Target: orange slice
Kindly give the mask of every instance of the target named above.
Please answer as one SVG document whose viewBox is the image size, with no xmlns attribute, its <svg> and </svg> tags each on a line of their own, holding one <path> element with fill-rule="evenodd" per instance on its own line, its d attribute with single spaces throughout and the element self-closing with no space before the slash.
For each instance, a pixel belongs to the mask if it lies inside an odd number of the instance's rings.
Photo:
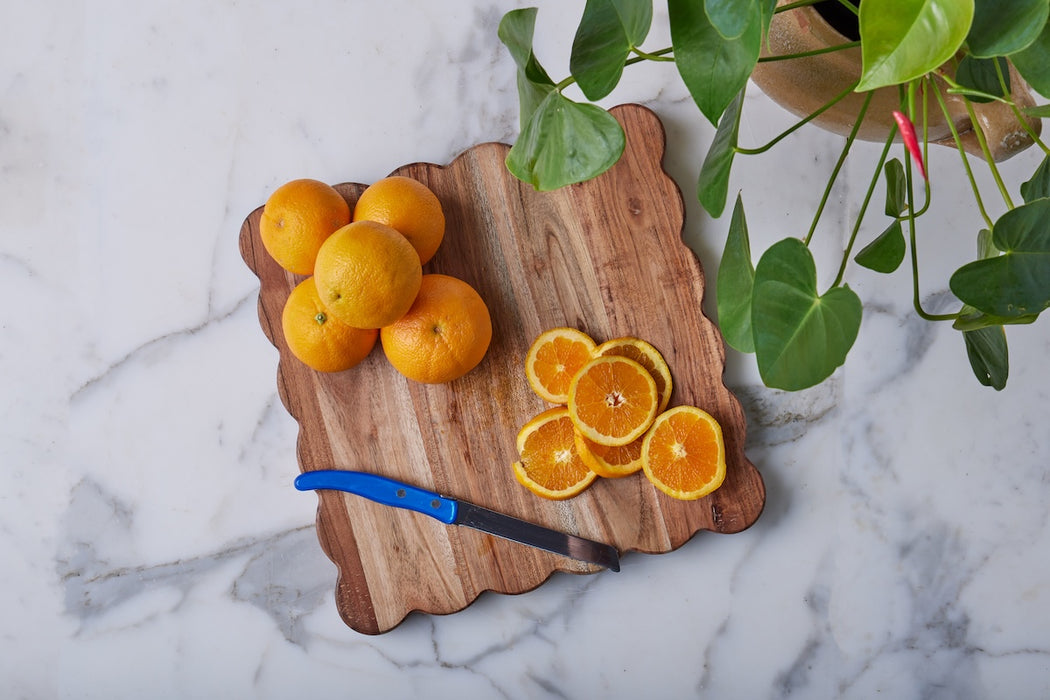
<svg viewBox="0 0 1050 700">
<path fill-rule="evenodd" d="M 670 401 L 672 386 L 671 372 L 661 353 L 652 345 L 646 341 L 633 337 L 624 337 L 608 341 L 598 346 L 595 351 L 595 356 L 615 355 L 627 357 L 638 362 L 650 372 L 656 384 L 659 398 L 658 412 L 665 410 Z"/>
<path fill-rule="evenodd" d="M 639 438 L 623 446 L 611 446 L 601 445 L 585 437 L 576 430 L 575 437 L 577 450 L 586 465 L 600 477 L 609 478 L 617 478 L 633 474 L 642 469 L 641 451 L 643 439 Z"/>
<path fill-rule="evenodd" d="M 569 387 L 573 377 L 593 356 L 596 344 L 588 335 L 574 328 L 558 327 L 543 332 L 533 342 L 526 356 L 525 369 L 529 384 L 539 396 L 552 403 L 565 404 L 568 400 Z"/>
<path fill-rule="evenodd" d="M 652 423 L 657 413 L 658 398 L 655 380 L 641 364 L 626 357 L 611 355 L 594 358 L 579 371 L 571 382 L 568 399 L 568 410 L 573 423 L 583 436 L 599 444 L 611 446 L 625 445 L 642 436 Z"/>
<path fill-rule="evenodd" d="M 566 407 L 556 407 L 547 410 L 528 421 L 519 432 L 517 439 L 517 449 L 521 459 L 513 464 L 513 471 L 518 482 L 535 494 L 549 499 L 560 500 L 577 495 L 589 486 L 597 476 L 583 461 L 576 449 L 573 426 Z"/>
<path fill-rule="evenodd" d="M 677 406 L 658 415 L 644 439 L 642 447 L 643 471 L 656 488 L 675 499 L 694 500 L 709 494 L 721 485 L 726 474 L 725 453 L 722 431 L 717 421 L 705 411 L 692 406 Z"/>
</svg>

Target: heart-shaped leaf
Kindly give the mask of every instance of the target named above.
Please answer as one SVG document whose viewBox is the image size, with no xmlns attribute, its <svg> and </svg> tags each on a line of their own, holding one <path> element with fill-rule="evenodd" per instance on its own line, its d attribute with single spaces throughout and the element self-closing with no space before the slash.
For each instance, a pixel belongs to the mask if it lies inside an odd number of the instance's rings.
<svg viewBox="0 0 1050 700">
<path fill-rule="evenodd" d="M 1009 92 L 1009 72 L 1007 59 L 1000 57 L 985 59 L 977 58 L 971 55 L 967 55 L 959 63 L 956 74 L 956 81 L 961 87 L 969 89 L 982 94 L 968 94 L 970 101 L 978 103 L 992 102 L 993 97 L 1005 97 Z M 1006 91 L 1000 83 L 996 66 L 997 62 L 1006 84 Z"/>
<path fill-rule="evenodd" d="M 738 195 L 732 216 L 729 230 L 718 272 L 717 287 L 717 305 L 720 328 L 728 344 L 739 351 L 749 353 L 755 351 L 751 320 L 752 291 L 754 282 L 755 272 L 751 257 L 749 238 L 742 200 Z"/>
<path fill-rule="evenodd" d="M 525 8 L 506 13 L 500 22 L 497 33 L 500 40 L 508 49 L 518 68 L 517 79 L 520 124 L 523 129 L 540 103 L 554 90 L 554 83 L 535 57 L 532 47 L 537 8 Z"/>
<path fill-rule="evenodd" d="M 950 278 L 950 288 L 962 301 L 987 314 L 1005 317 L 1016 317 L 1039 313 L 1050 305 L 1050 198 L 1042 198 L 1026 203 L 1003 214 L 993 226 L 992 240 L 1003 255 L 974 261 L 959 268 Z"/>
<path fill-rule="evenodd" d="M 980 58 L 986 58 L 1009 55 L 1025 48 L 1033 42 L 1046 22 L 1050 13 L 1050 4 L 1045 0 L 975 0 L 974 18 L 967 37 L 967 44 L 971 55 Z"/>
<path fill-rule="evenodd" d="M 859 8 L 859 27 L 862 44 L 862 75 L 856 91 L 865 91 L 889 85 L 900 84 L 919 77 L 933 70 L 954 56 L 966 37 L 972 22 L 974 10 L 974 0 L 865 0 Z"/>
<path fill-rule="evenodd" d="M 507 167 L 514 176 L 533 185 L 537 190 L 548 191 L 596 177 L 616 163 L 625 148 L 625 136 L 622 128 L 612 115 L 595 105 L 575 103 L 554 90 L 537 107 L 506 158 Z"/>
<path fill-rule="evenodd" d="M 953 323 L 953 328 L 962 331 L 971 331 L 994 326 L 1029 324 L 1037 320 L 1039 314 L 1006 317 L 987 314 L 965 303 L 958 316 Z M 977 256 L 980 260 L 998 257 L 1001 253 L 995 246 L 991 231 L 982 228 L 977 237 Z"/>
<path fill-rule="evenodd" d="M 820 383 L 842 365 L 858 334 L 862 312 L 860 298 L 846 286 L 834 287 L 822 295 L 817 294 L 815 264 L 808 248 L 799 239 L 789 238 L 772 245 L 763 255 L 756 268 L 751 315 L 758 368 L 766 386 L 788 390 L 803 389 Z"/>
<path fill-rule="evenodd" d="M 900 216 L 906 208 L 907 195 L 906 188 L 907 181 L 904 167 L 900 160 L 893 158 L 885 164 L 884 171 L 886 179 L 886 196 L 885 211 L 886 215 L 895 218 Z"/>
<path fill-rule="evenodd" d="M 1010 59 L 1014 66 L 1029 85 L 1045 97 L 1050 97 L 1050 22 L 1043 26 L 1038 37 L 1024 49 L 1010 55 Z"/>
<path fill-rule="evenodd" d="M 631 49 L 640 45 L 648 34 L 652 18 L 652 0 L 587 0 L 583 15 L 574 38 L 570 58 L 570 71 L 588 100 L 598 100 L 608 95 L 618 83 Z"/>
<path fill-rule="evenodd" d="M 1020 186 L 1020 192 L 1025 202 L 1032 202 L 1037 199 L 1050 197 L 1050 155 L 1043 159 L 1031 178 Z"/>
<path fill-rule="evenodd" d="M 744 87 L 759 57 L 762 35 L 762 16 L 759 12 L 736 39 L 725 39 L 713 26 L 705 13 L 702 0 L 668 0 L 671 37 L 676 66 L 687 88 L 700 110 L 713 125 L 718 124 L 724 111 Z"/>
<path fill-rule="evenodd" d="M 876 272 L 891 273 L 899 267 L 904 258 L 906 250 L 905 241 L 900 221 L 895 220 L 875 239 L 861 250 L 855 257 L 857 263 Z"/>
<path fill-rule="evenodd" d="M 1004 328 L 1000 326 L 990 326 L 974 330 L 963 331 L 963 337 L 969 362 L 974 373 L 980 383 L 993 388 L 998 391 L 1006 387 L 1009 371 L 1008 348 Z"/>
<path fill-rule="evenodd" d="M 739 37 L 754 20 L 762 18 L 758 0 L 704 0 L 704 9 L 709 20 L 714 28 L 726 39 L 734 39 Z"/>
<path fill-rule="evenodd" d="M 720 121 L 708 152 L 700 171 L 697 190 L 698 199 L 711 216 L 717 218 L 722 215 L 726 203 L 732 163 L 736 152 L 743 95 L 742 90 L 725 111 Z"/>
</svg>

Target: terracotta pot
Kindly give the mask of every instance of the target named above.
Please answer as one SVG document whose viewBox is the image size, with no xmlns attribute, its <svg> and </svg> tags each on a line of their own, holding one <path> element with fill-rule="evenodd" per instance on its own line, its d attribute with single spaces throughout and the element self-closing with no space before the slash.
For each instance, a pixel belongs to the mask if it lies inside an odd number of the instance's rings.
<svg viewBox="0 0 1050 700">
<path fill-rule="evenodd" d="M 752 75 L 753 82 L 773 100 L 799 117 L 807 116 L 853 84 L 861 76 L 861 52 L 860 47 L 803 58 L 759 63 Z M 763 47 L 763 56 L 794 54 L 845 43 L 849 40 L 828 23 L 811 5 L 776 14 L 770 27 L 767 45 Z M 1003 161 L 1032 145 L 1032 139 L 1019 123 L 1010 106 L 997 102 L 973 105 L 977 119 L 986 136 L 993 159 Z M 868 141 L 883 141 L 893 124 L 892 111 L 899 107 L 897 86 L 876 90 L 857 138 Z M 852 93 L 814 120 L 815 124 L 827 130 L 844 135 L 850 134 L 866 94 Z M 941 92 L 967 152 L 983 156 L 962 97 Z M 929 133 L 930 141 L 955 148 L 952 135 L 934 96 L 929 95 Z M 1010 80 L 1013 101 L 1020 107 L 1033 106 L 1035 102 L 1025 82 L 1010 65 Z M 1035 134 L 1040 133 L 1041 120 L 1029 118 L 1028 122 Z M 779 6 L 793 0 L 779 0 Z"/>
</svg>

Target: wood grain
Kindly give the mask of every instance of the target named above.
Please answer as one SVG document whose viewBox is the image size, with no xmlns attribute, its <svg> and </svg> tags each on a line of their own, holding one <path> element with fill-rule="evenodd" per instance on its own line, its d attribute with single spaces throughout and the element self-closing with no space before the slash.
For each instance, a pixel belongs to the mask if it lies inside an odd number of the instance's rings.
<svg viewBox="0 0 1050 700">
<path fill-rule="evenodd" d="M 625 105 L 611 110 L 627 132 L 627 148 L 619 163 L 597 180 L 542 194 L 514 179 L 504 167 L 507 145 L 487 142 L 467 150 L 447 166 L 416 162 L 394 171 L 423 181 L 440 197 L 448 226 L 442 248 L 423 270 L 456 276 L 472 284 L 486 301 L 493 317 L 493 341 L 485 360 L 467 376 L 442 386 L 408 382 L 388 365 L 379 346 L 362 364 L 347 372 L 322 375 L 292 358 L 281 335 L 280 316 L 287 294 L 301 278 L 281 270 L 264 251 L 257 233 L 261 207 L 248 216 L 239 234 L 242 257 L 260 279 L 259 316 L 264 333 L 280 351 L 277 382 L 280 398 L 300 427 L 297 449 L 300 470 L 341 468 L 373 471 L 560 530 L 611 543 L 621 551 L 663 553 L 675 550 L 700 530 L 732 534 L 753 524 L 766 500 L 762 478 L 744 454 L 745 420 L 739 402 L 723 384 L 724 346 L 720 332 L 701 310 L 705 279 L 696 256 L 681 240 L 684 212 L 680 190 L 661 167 L 666 137 L 657 116 L 643 106 Z M 530 391 L 521 366 L 531 340 L 543 330 L 560 324 L 578 327 L 599 342 L 629 334 L 647 339 L 663 353 L 675 378 L 671 405 L 693 404 L 711 412 L 723 426 L 727 451 L 727 478 L 720 490 L 695 502 L 676 501 L 655 490 L 641 473 L 615 480 L 601 479 L 577 498 L 555 503 L 536 497 L 516 482 L 511 471 L 518 427 L 548 405 Z M 378 634 L 397 626 L 412 610 L 441 615 L 462 610 L 486 590 L 512 594 L 536 588 L 554 572 L 595 573 L 595 567 L 346 494 L 321 491 L 317 519 L 320 544 L 339 569 L 336 603 L 344 622 L 363 633 Z M 351 183 L 336 186 L 352 206 L 365 185 Z"/>
</svg>

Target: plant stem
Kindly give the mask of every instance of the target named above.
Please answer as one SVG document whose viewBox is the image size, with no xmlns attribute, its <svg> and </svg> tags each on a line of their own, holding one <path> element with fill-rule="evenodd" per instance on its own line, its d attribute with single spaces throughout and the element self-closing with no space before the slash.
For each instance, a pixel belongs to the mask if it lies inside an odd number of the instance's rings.
<svg viewBox="0 0 1050 700">
<path fill-rule="evenodd" d="M 921 307 L 917 243 L 915 222 L 919 214 L 915 210 L 913 167 L 912 161 L 905 146 L 904 160 L 906 171 L 906 188 L 909 236 L 913 285 L 913 306 L 920 317 L 928 321 L 954 320 L 960 314 L 930 314 Z M 913 81 L 908 84 L 906 96 L 902 88 L 901 97 L 902 101 L 906 99 L 909 117 L 915 114 L 915 95 L 918 85 L 918 81 Z M 924 143 L 928 144 L 926 93 L 924 89 Z M 956 132 L 942 101 L 941 104 L 944 109 L 946 121 L 950 124 L 953 132 Z M 928 178 L 926 184 L 927 198 L 930 192 Z M 938 99 L 942 100 L 938 92 L 936 92 Z M 929 199 L 923 210 L 929 205 Z"/>
<path fill-rule="evenodd" d="M 795 2 L 791 3 L 775 8 L 774 13 L 786 12 L 798 8 L 813 5 L 823 1 L 824 0 L 798 0 Z M 857 7 L 852 3 L 847 0 L 838 0 L 839 4 L 844 6 L 855 14 L 859 13 Z"/>
<path fill-rule="evenodd" d="M 821 217 L 833 186 L 849 152 L 865 116 L 867 110 L 874 93 L 869 90 L 866 94 L 865 100 L 859 112 L 855 123 L 845 143 L 839 158 L 830 176 L 819 205 L 805 239 L 804 243 L 808 246 Z"/>
<path fill-rule="evenodd" d="M 963 96 L 965 98 L 972 96 L 982 98 L 991 101 L 997 101 L 1006 104 L 1012 104 L 1011 100 L 1001 95 L 995 95 L 974 89 L 961 86 L 943 70 L 938 70 L 933 73 L 949 86 L 945 89 L 948 94 L 955 94 Z M 1008 94 L 1008 90 L 1004 88 L 1004 94 Z M 998 71 L 997 63 L 996 67 Z"/>
<path fill-rule="evenodd" d="M 914 124 L 914 95 L 916 88 L 916 80 L 903 84 L 898 84 L 898 97 L 900 108 Z M 924 187 L 925 199 L 924 206 L 913 214 L 917 218 L 924 214 L 930 206 L 931 198 L 931 188 L 928 177 L 924 177 Z M 924 110 L 923 133 L 923 142 L 924 146 L 922 157 L 924 165 L 929 162 L 928 155 L 928 120 Z M 911 155 L 906 147 L 906 156 Z M 909 205 L 909 216 L 912 211 Z M 898 216 L 898 220 L 905 220 Z M 902 133 L 902 140 L 905 138 Z"/>
<path fill-rule="evenodd" d="M 852 93 L 857 84 L 856 81 L 841 93 L 801 120 L 796 123 L 764 145 L 756 148 L 746 148 L 736 147 L 735 152 L 746 155 L 757 155 L 766 152 L 777 143 L 815 118 L 827 110 Z"/>
<path fill-rule="evenodd" d="M 1019 123 L 1033 141 L 1045 154 L 1050 155 L 1050 148 L 1041 139 L 1039 135 L 1035 133 L 1028 121 L 1021 112 L 1013 100 L 1007 101 Z M 1000 86 L 1004 93 L 1009 94 L 1009 87 L 1006 82 L 1006 78 L 1003 74 L 999 61 L 995 59 L 994 63 Z"/>
<path fill-rule="evenodd" d="M 1008 208 L 1013 210 L 1014 206 L 1012 200 L 1006 188 L 999 171 L 991 154 L 983 130 L 978 122 L 971 101 L 965 100 L 966 109 L 981 148 L 983 154 L 999 190 Z"/>
<path fill-rule="evenodd" d="M 896 127 L 892 128 L 886 141 L 855 222 L 846 248 L 844 252 L 839 271 L 831 287 L 837 287 L 842 282 L 851 252 L 858 234 L 864 217 L 877 184 L 893 141 L 896 131 Z"/>
<path fill-rule="evenodd" d="M 946 83 L 947 87 L 946 92 L 949 94 L 959 95 L 965 98 L 976 97 L 991 101 L 995 101 L 1009 105 L 1014 105 L 1012 99 L 1004 96 L 1009 94 L 1009 91 L 1001 79 L 999 83 L 1003 86 L 1004 95 L 999 95 L 995 95 L 971 88 L 965 87 L 959 84 L 942 70 L 937 70 L 932 73 Z M 996 68 L 1001 78 L 1001 73 L 999 70 L 998 62 L 996 62 Z"/>
<path fill-rule="evenodd" d="M 664 62 L 674 62 L 674 56 L 666 56 L 673 51 L 673 47 L 667 47 L 665 48 L 651 52 L 645 52 L 637 48 L 630 49 L 637 56 L 626 61 L 624 65 L 628 65 L 645 60 Z"/>
<path fill-rule="evenodd" d="M 984 99 L 990 101 L 995 101 L 1006 104 L 1012 104 L 1012 101 L 1000 96 L 994 95 L 977 90 L 961 87 L 950 87 L 945 91 L 949 94 L 959 95 L 965 98 L 975 97 Z"/>
<path fill-rule="evenodd" d="M 927 81 L 923 88 L 923 161 L 927 169 L 930 162 L 929 157 L 929 116 L 928 93 L 931 82 Z M 931 201 L 931 185 L 928 177 L 924 179 L 924 195 L 925 199 L 923 207 L 914 213 L 917 218 L 926 212 L 930 205 Z"/>
<path fill-rule="evenodd" d="M 647 52 L 634 47 L 630 50 L 636 55 L 627 59 L 624 64 L 625 67 L 646 61 L 663 62 L 675 62 L 675 57 L 667 55 L 673 53 L 673 47 L 666 47 L 655 51 Z M 555 85 L 555 89 L 560 91 L 572 84 L 576 83 L 576 78 L 570 75 Z"/>
<path fill-rule="evenodd" d="M 566 88 L 572 84 L 576 83 L 576 78 L 570 75 L 554 85 L 554 90 L 561 92 Z"/>
<path fill-rule="evenodd" d="M 774 8 L 774 14 L 790 11 L 798 8 L 816 4 L 823 0 L 798 0 L 795 2 L 790 3 Z"/>
<path fill-rule="evenodd" d="M 862 44 L 859 40 L 808 51 L 796 53 L 762 57 L 758 59 L 759 63 L 780 61 L 815 56 L 858 47 Z"/>
<path fill-rule="evenodd" d="M 918 315 L 926 321 L 943 321 L 956 319 L 960 314 L 930 314 L 922 308 L 920 299 L 918 257 L 917 251 L 915 229 L 914 196 L 912 164 L 910 159 L 905 153 L 906 181 L 906 191 L 908 203 L 908 213 L 909 236 L 913 285 L 913 305 Z"/>
<path fill-rule="evenodd" d="M 972 102 L 964 98 L 964 102 L 971 125 L 985 160 L 988 165 L 1002 197 L 1009 209 L 1013 209 L 1014 206 L 997 167 L 988 147 L 984 132 L 976 118 Z M 949 85 L 958 87 L 956 83 L 941 71 L 935 73 Z M 1003 78 L 997 61 L 994 61 L 1001 85 L 1006 86 Z M 952 124 L 942 100 L 941 106 L 947 121 Z M 958 145 L 959 139 L 954 128 L 952 130 Z M 1019 119 L 1026 128 L 1025 120 Z M 985 213 L 986 222 L 989 219 Z M 1016 114 L 1016 106 L 1014 108 Z"/>
<path fill-rule="evenodd" d="M 675 60 L 673 56 L 667 56 L 673 51 L 673 47 L 666 47 L 649 53 L 633 47 L 631 51 L 637 55 L 630 58 L 625 61 L 625 66 L 639 63 L 643 61 L 672 62 Z M 554 85 L 554 89 L 559 92 L 565 91 L 564 89 L 577 82 L 574 76 L 570 75 Z"/>
<path fill-rule="evenodd" d="M 992 228 L 993 223 L 984 206 L 982 198 L 971 168 L 969 164 L 967 154 L 963 147 L 960 135 L 952 120 L 940 91 L 935 89 L 934 94 L 937 99 L 946 122 L 951 132 L 968 178 L 980 213 L 989 229 Z"/>
</svg>

